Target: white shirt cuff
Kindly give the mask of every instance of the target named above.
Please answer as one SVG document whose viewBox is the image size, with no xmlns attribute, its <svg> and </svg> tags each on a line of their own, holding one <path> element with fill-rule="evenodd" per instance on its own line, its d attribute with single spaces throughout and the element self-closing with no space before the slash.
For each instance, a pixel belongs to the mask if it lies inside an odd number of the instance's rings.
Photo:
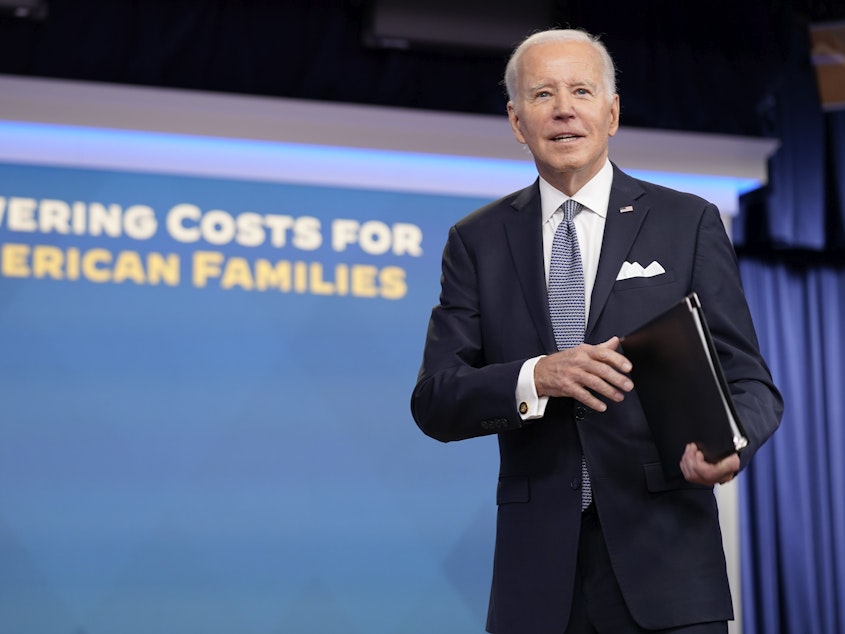
<svg viewBox="0 0 845 634">
<path fill-rule="evenodd" d="M 536 387 L 534 381 L 534 369 L 537 363 L 543 356 L 539 356 L 525 361 L 520 370 L 515 393 L 517 408 L 522 420 L 531 420 L 543 417 L 549 397 L 541 397 L 537 395 Z"/>
</svg>

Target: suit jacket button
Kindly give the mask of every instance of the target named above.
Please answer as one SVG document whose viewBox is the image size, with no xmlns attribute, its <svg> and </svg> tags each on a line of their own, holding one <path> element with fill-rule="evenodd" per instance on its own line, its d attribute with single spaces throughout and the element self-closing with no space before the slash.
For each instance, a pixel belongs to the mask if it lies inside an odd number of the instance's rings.
<svg viewBox="0 0 845 634">
<path fill-rule="evenodd" d="M 528 407 L 527 403 L 523 401 L 519 405 L 518 410 L 521 415 L 525 415 L 528 411 Z"/>
<path fill-rule="evenodd" d="M 577 477 L 573 478 L 570 482 L 570 488 L 573 490 L 579 490 L 581 487 L 581 479 Z"/>
<path fill-rule="evenodd" d="M 587 408 L 582 405 L 576 405 L 574 409 L 574 415 L 576 420 L 579 421 L 583 420 L 586 416 Z"/>
</svg>

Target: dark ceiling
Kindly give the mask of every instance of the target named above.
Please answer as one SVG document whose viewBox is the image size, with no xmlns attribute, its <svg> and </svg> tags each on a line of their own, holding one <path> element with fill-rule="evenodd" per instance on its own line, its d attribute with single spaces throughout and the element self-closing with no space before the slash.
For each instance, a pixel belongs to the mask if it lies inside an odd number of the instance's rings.
<svg viewBox="0 0 845 634">
<path fill-rule="evenodd" d="M 7 14 L 0 18 L 0 73 L 157 86 L 475 113 L 504 113 L 504 97 L 500 82 L 507 55 L 506 47 L 469 48 L 457 42 L 422 45 L 398 39 L 372 37 L 377 15 L 389 3 L 417 14 L 419 24 L 432 18 L 438 32 L 454 26 L 467 35 L 502 24 L 523 24 L 518 20 L 539 7 L 550 17 L 532 28 L 560 25 L 580 27 L 602 35 L 618 66 L 623 125 L 746 135 L 769 135 L 768 111 L 783 85 L 786 64 L 809 64 L 805 30 L 809 23 L 845 20 L 845 0 L 713 0 L 705 3 L 674 0 L 615 1 L 584 0 L 481 2 L 497 10 L 480 10 L 471 24 L 451 24 L 457 18 L 443 0 L 48 0 L 48 13 L 43 21 L 8 16 L 9 0 L 1 0 Z"/>
</svg>

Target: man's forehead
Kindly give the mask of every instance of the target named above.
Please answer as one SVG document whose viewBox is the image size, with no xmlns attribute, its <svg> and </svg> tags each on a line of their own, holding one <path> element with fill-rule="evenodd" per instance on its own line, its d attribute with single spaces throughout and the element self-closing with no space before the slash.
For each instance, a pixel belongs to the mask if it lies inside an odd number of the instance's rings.
<svg viewBox="0 0 845 634">
<path fill-rule="evenodd" d="M 578 57 L 556 56 L 552 57 L 540 57 L 533 59 L 523 59 L 521 67 L 522 83 L 531 85 L 540 84 L 596 85 L 600 81 L 601 75 L 601 69 L 596 60 Z"/>
<path fill-rule="evenodd" d="M 582 41 L 574 41 L 563 40 L 555 41 L 540 42 L 530 45 L 523 53 L 523 59 L 530 57 L 578 57 L 591 58 L 596 57 L 598 53 L 594 45 L 590 43 Z"/>
<path fill-rule="evenodd" d="M 563 72 L 591 75 L 600 69 L 600 59 L 598 53 L 591 45 L 581 42 L 560 42 L 558 43 L 545 43 L 535 45 L 525 51 L 520 61 L 521 70 L 525 73 L 546 73 L 558 75 Z M 571 45 L 580 45 L 575 47 Z"/>
</svg>

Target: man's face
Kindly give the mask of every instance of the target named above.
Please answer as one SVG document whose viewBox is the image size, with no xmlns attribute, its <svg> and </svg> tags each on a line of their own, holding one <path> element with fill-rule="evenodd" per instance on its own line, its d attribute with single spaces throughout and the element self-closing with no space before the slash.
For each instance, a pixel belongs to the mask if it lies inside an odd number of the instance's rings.
<svg viewBox="0 0 845 634">
<path fill-rule="evenodd" d="M 551 184 L 571 196 L 594 176 L 604 165 L 608 152 L 609 137 L 614 135 L 618 129 L 619 95 L 607 96 L 603 80 L 601 58 L 593 46 L 584 42 L 555 42 L 534 45 L 523 52 L 519 67 L 517 96 L 508 105 L 508 115 L 516 139 L 529 147 L 541 176 Z"/>
</svg>

